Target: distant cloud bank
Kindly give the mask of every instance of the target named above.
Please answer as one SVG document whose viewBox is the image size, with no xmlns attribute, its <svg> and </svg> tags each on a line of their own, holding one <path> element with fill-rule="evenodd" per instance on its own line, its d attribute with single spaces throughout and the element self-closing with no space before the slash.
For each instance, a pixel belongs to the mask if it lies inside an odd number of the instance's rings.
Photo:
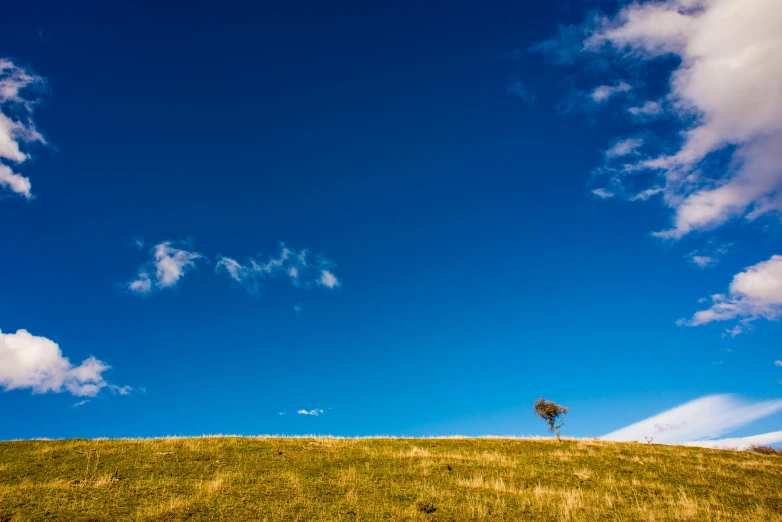
<svg viewBox="0 0 782 522">
<path fill-rule="evenodd" d="M 743 401 L 732 395 L 726 394 L 702 397 L 603 436 L 605 440 L 645 442 L 648 436 L 656 443 L 678 444 L 704 447 L 745 449 L 753 444 L 773 444 L 782 442 L 782 431 L 737 438 L 720 438 L 725 434 L 782 411 L 782 399 L 751 403 Z"/>
</svg>

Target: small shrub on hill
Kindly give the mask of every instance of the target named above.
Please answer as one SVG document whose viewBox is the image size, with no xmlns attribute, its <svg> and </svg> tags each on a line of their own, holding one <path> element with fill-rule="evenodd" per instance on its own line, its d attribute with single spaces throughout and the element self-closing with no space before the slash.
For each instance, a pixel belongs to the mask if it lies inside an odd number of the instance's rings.
<svg viewBox="0 0 782 522">
<path fill-rule="evenodd" d="M 569 409 L 567 407 L 556 404 L 552 401 L 548 401 L 544 398 L 540 398 L 535 403 L 533 409 L 536 415 L 542 420 L 546 421 L 549 427 L 549 431 L 553 432 L 556 436 L 557 440 L 560 441 L 560 434 L 559 429 L 564 425 L 564 421 L 561 418 L 568 413 Z"/>
</svg>

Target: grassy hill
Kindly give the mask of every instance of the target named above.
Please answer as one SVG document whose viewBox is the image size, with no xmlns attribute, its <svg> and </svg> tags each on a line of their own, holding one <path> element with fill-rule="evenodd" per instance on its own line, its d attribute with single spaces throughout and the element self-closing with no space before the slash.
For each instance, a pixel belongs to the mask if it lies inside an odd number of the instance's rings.
<svg viewBox="0 0 782 522">
<path fill-rule="evenodd" d="M 669 446 L 603 442 L 590 440 L 568 441 L 496 439 L 373 439 L 211 437 L 145 440 L 84 440 L 0 442 L 0 522 L 45 521 L 92 522 L 197 520 L 201 521 L 328 520 L 419 520 L 442 521 L 483 520 L 663 521 L 672 520 L 711 521 L 782 521 L 782 458 L 771 455 Z"/>
</svg>

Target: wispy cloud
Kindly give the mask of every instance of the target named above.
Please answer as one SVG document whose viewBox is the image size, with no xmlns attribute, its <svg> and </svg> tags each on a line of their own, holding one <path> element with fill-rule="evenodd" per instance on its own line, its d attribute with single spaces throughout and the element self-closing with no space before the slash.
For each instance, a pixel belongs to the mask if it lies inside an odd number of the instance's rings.
<svg viewBox="0 0 782 522">
<path fill-rule="evenodd" d="M 605 435 L 603 439 L 621 441 L 644 441 L 646 437 L 652 437 L 654 442 L 714 447 L 731 441 L 732 447 L 752 444 L 752 437 L 739 439 L 717 439 L 725 434 L 782 411 L 782 399 L 751 403 L 741 400 L 732 394 L 706 396 L 689 402 Z M 769 443 L 782 442 L 782 432 L 755 436 Z"/>
<path fill-rule="evenodd" d="M 73 408 L 79 407 L 85 405 L 90 402 L 92 402 L 88 399 L 86 400 L 82 400 L 73 404 Z"/>
<path fill-rule="evenodd" d="M 749 267 L 742 272 L 735 275 L 731 283 L 727 294 L 716 294 L 711 296 L 711 306 L 707 309 L 696 312 L 690 320 L 680 320 L 680 324 L 691 326 L 698 326 L 717 321 L 725 321 L 738 320 L 745 326 L 761 317 L 770 320 L 777 320 L 782 314 L 782 255 L 774 255 L 768 260 Z M 743 332 L 744 328 L 740 328 L 731 335 L 736 335 Z"/>
<path fill-rule="evenodd" d="M 603 188 L 598 188 L 591 191 L 591 193 L 595 196 L 601 199 L 607 199 L 615 197 L 614 193 Z"/>
<path fill-rule="evenodd" d="M 297 414 L 301 415 L 310 416 L 318 416 L 324 413 L 324 410 L 320 409 L 307 410 L 305 409 L 301 409 L 297 411 Z"/>
<path fill-rule="evenodd" d="M 334 289 L 342 284 L 330 270 L 335 264 L 321 256 L 312 257 L 307 249 L 296 251 L 281 243 L 279 253 L 262 262 L 250 258 L 242 264 L 232 258 L 221 256 L 216 265 L 216 272 L 224 272 L 250 292 L 257 295 L 263 279 L 286 278 L 295 286 L 301 288 L 308 288 L 315 284 Z"/>
<path fill-rule="evenodd" d="M 560 65 L 573 65 L 579 58 L 583 56 L 582 49 L 587 29 L 586 24 L 582 25 L 559 25 L 555 36 L 548 40 L 543 41 L 533 45 L 528 48 L 529 52 L 541 54 L 545 56 L 551 61 Z"/>
<path fill-rule="evenodd" d="M 0 189 L 6 189 L 28 199 L 32 198 L 30 179 L 14 171 L 16 167 L 30 158 L 29 152 L 25 152 L 25 146 L 38 142 L 43 144 L 47 142 L 37 130 L 32 119 L 34 109 L 38 101 L 38 96 L 45 84 L 42 78 L 15 64 L 8 59 L 0 58 Z"/>
<path fill-rule="evenodd" d="M 618 94 L 630 91 L 632 88 L 629 84 L 623 81 L 618 81 L 614 86 L 606 85 L 602 85 L 592 90 L 590 96 L 595 103 L 602 103 L 607 101 L 614 96 Z"/>
<path fill-rule="evenodd" d="M 646 101 L 643 105 L 631 107 L 627 109 L 628 113 L 637 118 L 643 120 L 652 118 L 661 114 L 664 112 L 661 103 L 654 101 Z"/>
<path fill-rule="evenodd" d="M 726 329 L 722 336 L 723 338 L 728 337 L 735 337 L 745 332 L 745 326 L 741 325 L 735 325 L 732 327 Z"/>
<path fill-rule="evenodd" d="M 637 149 L 643 146 L 644 140 L 640 138 L 628 138 L 616 142 L 605 152 L 605 156 L 610 159 L 621 157 L 637 153 Z"/>
<path fill-rule="evenodd" d="M 328 270 L 323 269 L 321 272 L 321 276 L 319 280 L 319 284 L 328 288 L 331 289 L 338 287 L 340 284 L 339 280 L 335 277 L 333 273 Z"/>
<path fill-rule="evenodd" d="M 120 386 L 109 384 L 108 388 L 113 394 L 125 396 L 123 395 L 129 395 L 133 392 L 133 388 L 129 386 Z"/>
<path fill-rule="evenodd" d="M 719 264 L 721 258 L 729 252 L 730 243 L 717 246 L 715 246 L 713 242 L 710 242 L 700 249 L 691 251 L 685 258 L 700 268 L 710 268 Z"/>
<path fill-rule="evenodd" d="M 86 359 L 76 367 L 63 355 L 59 346 L 54 342 L 44 337 L 35 336 L 24 330 L 19 330 L 15 333 L 4 334 L 0 331 L 0 385 L 5 391 L 17 389 L 30 389 L 35 393 L 59 392 L 66 391 L 75 396 L 95 397 L 103 388 L 111 387 L 129 392 L 130 387 L 118 387 L 108 384 L 103 377 L 103 373 L 110 369 L 110 366 L 92 356 Z"/>
<path fill-rule="evenodd" d="M 688 257 L 691 262 L 695 264 L 701 268 L 706 268 L 717 264 L 717 260 L 714 258 L 709 256 L 699 255 L 695 252 L 692 252 Z"/>
<path fill-rule="evenodd" d="M 506 85 L 506 91 L 510 94 L 516 95 L 529 105 L 535 104 L 536 98 L 532 93 L 522 82 L 519 76 L 514 74 L 510 76 Z"/>
<path fill-rule="evenodd" d="M 174 287 L 185 274 L 195 268 L 197 262 L 205 258 L 201 254 L 176 247 L 174 242 L 166 241 L 156 245 L 151 249 L 152 260 L 140 268 L 135 279 L 127 283 L 127 289 L 136 294 L 145 295 L 157 290 Z"/>
<path fill-rule="evenodd" d="M 782 367 L 782 360 L 776 360 L 775 362 L 774 360 L 774 365 L 778 367 Z"/>
</svg>

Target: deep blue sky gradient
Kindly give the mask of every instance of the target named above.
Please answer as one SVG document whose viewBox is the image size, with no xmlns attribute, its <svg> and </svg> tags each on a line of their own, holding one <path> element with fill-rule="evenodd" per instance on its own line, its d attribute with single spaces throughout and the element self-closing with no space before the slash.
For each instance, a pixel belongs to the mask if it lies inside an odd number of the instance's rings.
<svg viewBox="0 0 782 522">
<path fill-rule="evenodd" d="M 779 397 L 779 323 L 758 322 L 750 335 L 722 339 L 723 324 L 680 328 L 674 322 L 697 311 L 699 298 L 725 290 L 735 272 L 775 253 L 778 235 L 733 224 L 720 231 L 721 239 L 735 245 L 719 267 L 702 271 L 683 258 L 708 240 L 697 234 L 674 243 L 654 239 L 648 232 L 667 228 L 671 214 L 655 200 L 639 205 L 591 198 L 590 174 L 627 121 L 556 107 L 574 89 L 594 84 L 590 78 L 554 66 L 535 53 L 510 54 L 552 36 L 558 24 L 580 21 L 591 4 L 548 2 L 365 3 L 282 2 L 241 5 L 237 3 L 38 2 L 6 5 L 0 52 L 47 78 L 50 92 L 36 114 L 36 124 L 54 147 L 38 150 L 23 172 L 32 179 L 36 200 L 0 199 L 0 328 L 7 333 L 21 328 L 56 341 L 74 364 L 92 354 L 112 365 L 108 380 L 137 390 L 130 396 L 103 395 L 79 409 L 69 394 L 32 395 L 27 389 L 0 393 L 0 438 L 127 436 L 217 433 L 328 433 L 341 435 L 526 434 L 545 432 L 529 411 L 540 394 L 572 407 L 565 434 L 597 436 L 704 394 L 728 392 L 759 399 Z M 343 286 L 337 291 L 295 289 L 283 281 L 268 281 L 255 297 L 213 269 L 216 258 L 274 255 L 279 241 L 332 258 Z M 149 255 L 131 247 L 134 236 L 150 242 L 187 239 L 210 260 L 172 290 L 141 298 L 121 290 Z M 505 89 L 515 74 L 537 99 L 532 106 Z M 778 416 L 754 425 L 753 433 L 779 426 Z M 294 414 L 299 408 L 326 410 L 319 418 Z M 666 77 L 650 69 L 650 90 Z"/>
</svg>

